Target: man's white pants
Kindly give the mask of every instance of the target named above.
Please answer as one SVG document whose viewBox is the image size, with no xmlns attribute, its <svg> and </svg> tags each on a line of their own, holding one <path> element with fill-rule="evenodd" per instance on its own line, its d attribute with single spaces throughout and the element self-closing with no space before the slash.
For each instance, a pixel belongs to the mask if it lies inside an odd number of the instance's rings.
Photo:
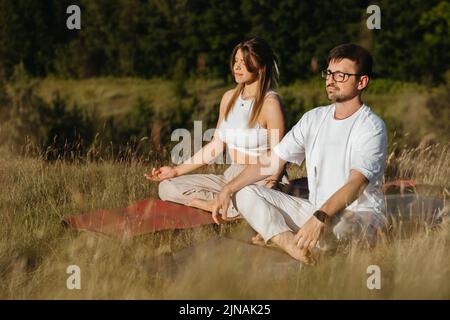
<svg viewBox="0 0 450 320">
<path fill-rule="evenodd" d="M 283 192 L 256 185 L 251 185 L 242 189 L 235 194 L 233 198 L 234 205 L 254 230 L 260 234 L 266 242 L 276 235 L 288 231 L 295 233 L 304 225 L 317 209 L 306 199 L 292 196 Z M 372 212 L 363 212 L 345 211 L 333 217 L 329 228 L 326 228 L 323 234 L 319 240 L 318 246 L 325 250 L 335 248 L 338 241 L 351 239 L 366 240 L 371 246 L 375 245 L 378 234 L 383 231 L 386 225 L 386 218 Z"/>
</svg>

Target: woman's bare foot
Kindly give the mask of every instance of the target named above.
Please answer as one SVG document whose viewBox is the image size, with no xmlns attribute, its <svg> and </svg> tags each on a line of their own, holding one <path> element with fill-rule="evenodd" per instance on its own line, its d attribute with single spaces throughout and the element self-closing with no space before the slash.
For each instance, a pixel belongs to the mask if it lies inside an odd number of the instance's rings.
<svg viewBox="0 0 450 320">
<path fill-rule="evenodd" d="M 287 231 L 273 237 L 271 240 L 292 257 L 297 260 L 309 265 L 313 264 L 314 262 L 309 251 L 304 249 L 300 249 L 296 244 L 294 240 L 294 235 L 291 231 Z"/>
<path fill-rule="evenodd" d="M 193 199 L 187 204 L 188 206 L 197 208 L 210 212 L 214 211 L 213 210 L 214 200 L 207 200 L 197 199 Z"/>
</svg>

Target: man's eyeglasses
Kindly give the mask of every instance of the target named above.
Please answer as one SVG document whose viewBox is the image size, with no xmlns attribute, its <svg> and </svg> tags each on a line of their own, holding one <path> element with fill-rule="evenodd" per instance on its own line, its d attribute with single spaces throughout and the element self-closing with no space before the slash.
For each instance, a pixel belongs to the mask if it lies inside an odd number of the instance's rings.
<svg viewBox="0 0 450 320">
<path fill-rule="evenodd" d="M 324 79 L 328 79 L 330 75 L 332 76 L 334 81 L 339 82 L 346 82 L 349 78 L 351 76 L 358 76 L 363 75 L 359 73 L 355 74 L 346 73 L 339 71 L 332 72 L 329 70 L 323 70 L 321 73 L 322 78 Z"/>
</svg>

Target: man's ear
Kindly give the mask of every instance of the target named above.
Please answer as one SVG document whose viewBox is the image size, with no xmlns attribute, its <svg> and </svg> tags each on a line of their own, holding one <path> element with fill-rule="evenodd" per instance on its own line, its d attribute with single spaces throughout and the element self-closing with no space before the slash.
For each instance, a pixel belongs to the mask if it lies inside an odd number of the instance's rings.
<svg viewBox="0 0 450 320">
<path fill-rule="evenodd" d="M 360 76 L 358 83 L 358 90 L 362 90 L 361 91 L 366 88 L 369 82 L 369 77 L 367 75 L 364 75 Z"/>
</svg>

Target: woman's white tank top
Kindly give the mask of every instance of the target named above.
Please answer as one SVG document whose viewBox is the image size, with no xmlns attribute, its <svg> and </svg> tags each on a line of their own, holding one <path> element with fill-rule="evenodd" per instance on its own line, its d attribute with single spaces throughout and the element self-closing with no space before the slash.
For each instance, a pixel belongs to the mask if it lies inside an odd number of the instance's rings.
<svg viewBox="0 0 450 320">
<path fill-rule="evenodd" d="M 227 117 L 227 118 L 223 120 L 218 129 L 220 139 L 227 144 L 228 148 L 236 150 L 244 154 L 254 156 L 258 156 L 269 149 L 268 130 L 261 127 L 258 122 L 253 128 L 248 128 L 248 123 L 251 116 L 254 99 L 243 99 L 240 94 Z M 273 91 L 268 91 L 266 96 L 277 93 Z"/>
</svg>

